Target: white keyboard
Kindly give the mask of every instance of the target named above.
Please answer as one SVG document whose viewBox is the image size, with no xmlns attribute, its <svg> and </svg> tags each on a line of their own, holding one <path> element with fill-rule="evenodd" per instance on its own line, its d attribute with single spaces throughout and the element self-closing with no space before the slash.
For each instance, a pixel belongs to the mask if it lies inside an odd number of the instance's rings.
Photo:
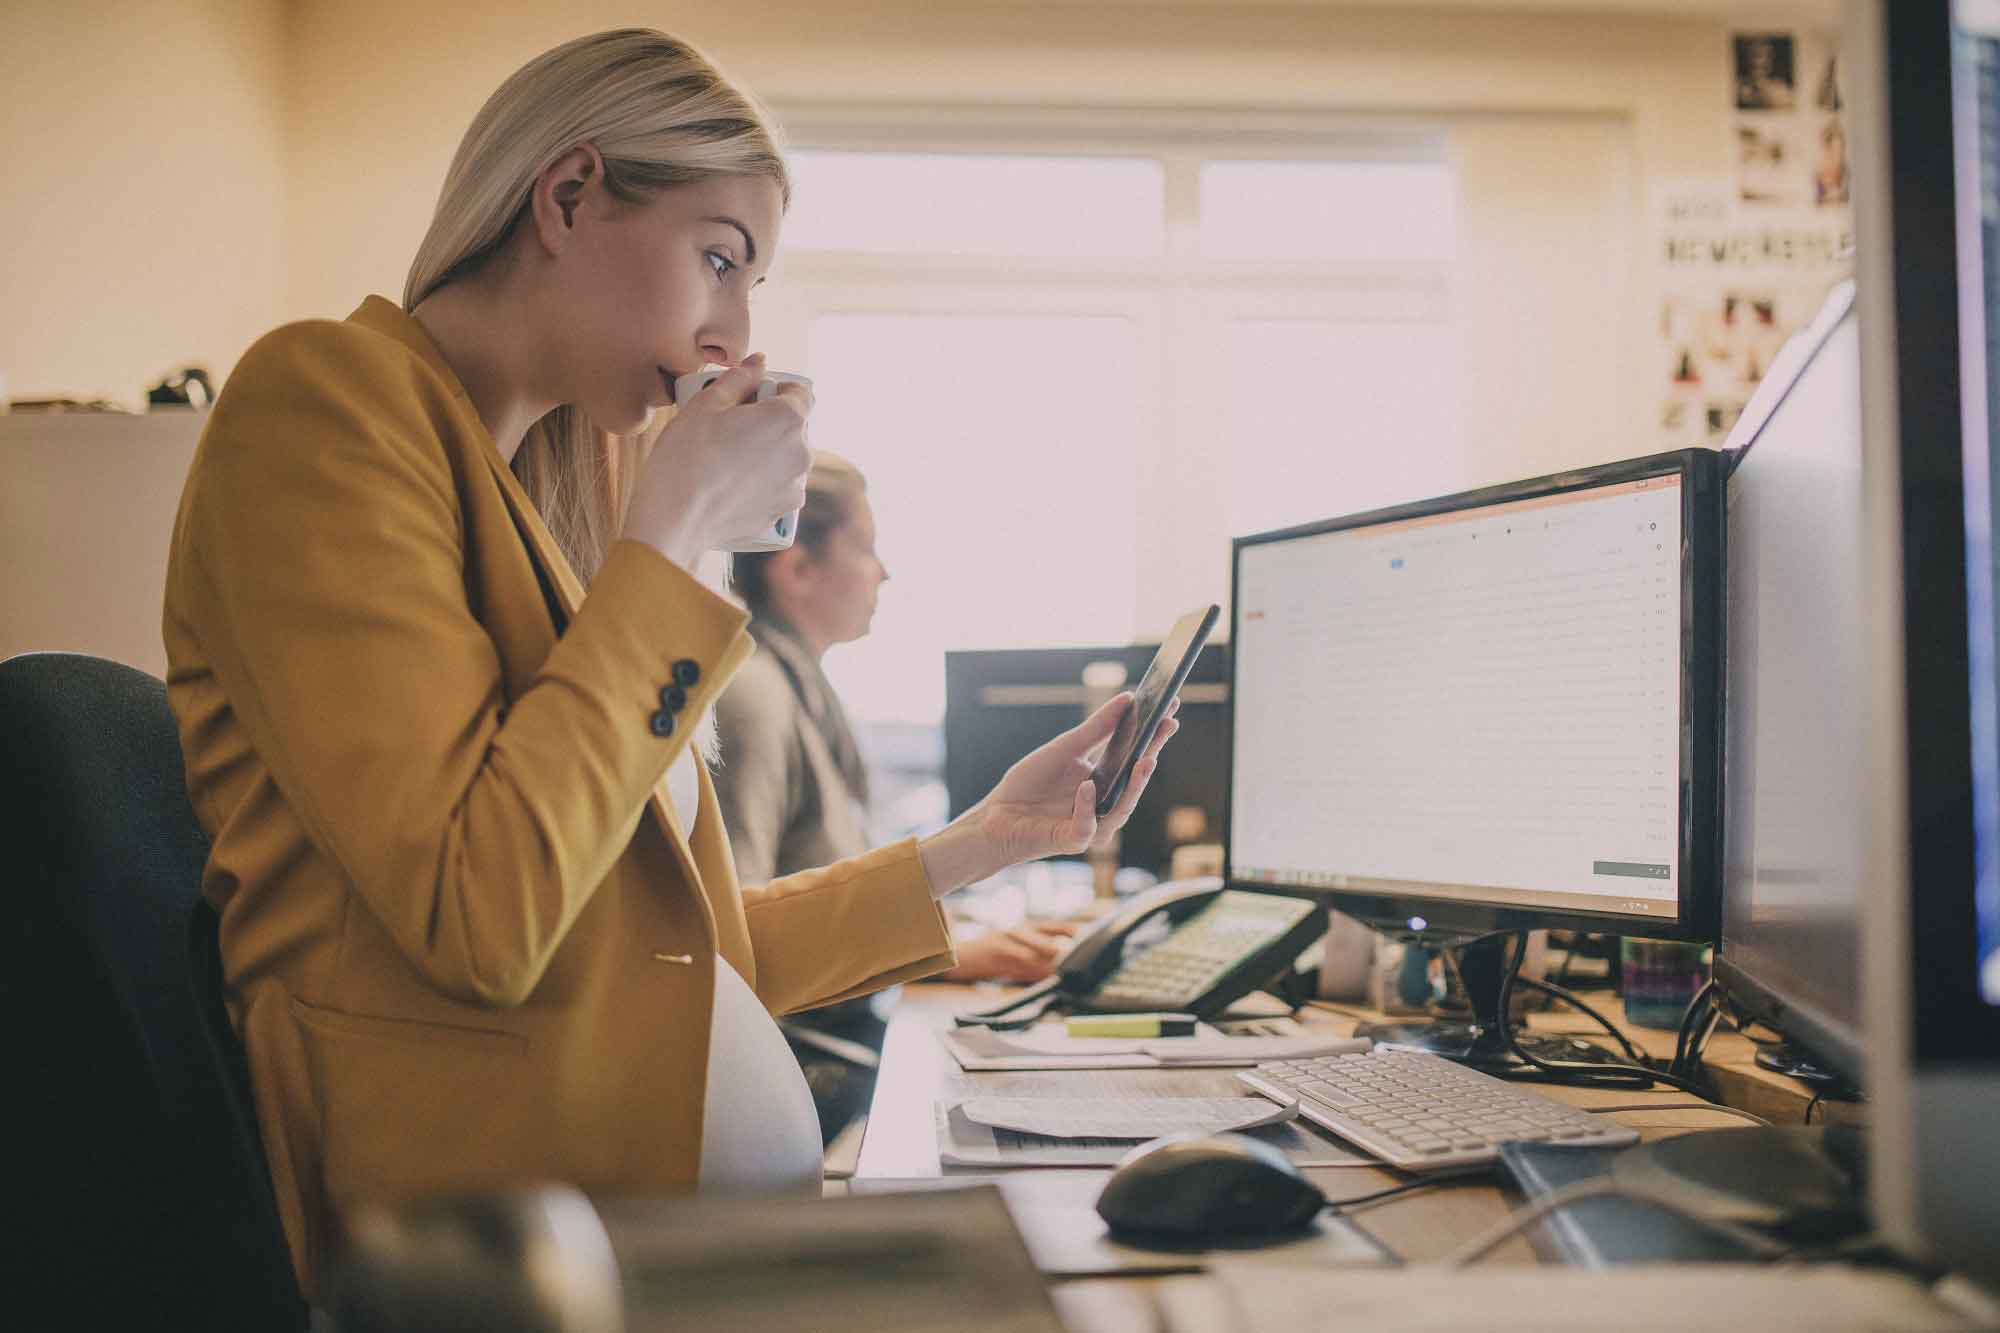
<svg viewBox="0 0 2000 1333">
<path fill-rule="evenodd" d="M 1623 1146 L 1638 1141 L 1637 1131 L 1435 1055 L 1380 1049 L 1370 1052 L 1262 1064 L 1236 1077 L 1276 1102 L 1297 1101 L 1299 1114 L 1397 1167 L 1419 1171 L 1496 1161 L 1500 1144 L 1515 1140 L 1579 1146 Z"/>
<path fill-rule="evenodd" d="M 1289 1099 L 1275 1099 L 1279 1104 L 1255 1097 L 1123 1097 L 1067 1098 L 989 1096 L 963 1099 L 959 1108 L 968 1120 L 993 1128 L 1063 1139 L 1149 1139 L 1183 1131 L 1211 1133 L 1251 1128 L 1291 1120 L 1298 1111 Z"/>
</svg>

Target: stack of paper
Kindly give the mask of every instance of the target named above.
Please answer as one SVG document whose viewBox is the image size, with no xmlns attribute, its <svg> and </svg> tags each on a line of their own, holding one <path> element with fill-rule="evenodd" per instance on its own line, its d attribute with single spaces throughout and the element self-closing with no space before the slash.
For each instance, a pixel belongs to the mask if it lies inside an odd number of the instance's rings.
<svg viewBox="0 0 2000 1333">
<path fill-rule="evenodd" d="M 1138 1145 L 1136 1140 L 1087 1137 L 1059 1138 L 978 1124 L 966 1116 L 962 1103 L 942 1101 L 934 1104 L 940 1163 L 946 1166 L 992 1168 L 1023 1167 L 1095 1167 L 1116 1165 Z M 1376 1160 L 1350 1150 L 1315 1132 L 1311 1126 L 1294 1118 L 1245 1131 L 1279 1149 L 1300 1166 L 1374 1166 Z M 1290 1108 L 1277 1107 L 1278 1114 L 1286 1114 Z"/>
<path fill-rule="evenodd" d="M 958 1109 L 973 1123 L 1027 1134 L 1063 1138 L 1149 1139 L 1176 1132 L 1194 1130 L 1210 1133 L 1241 1130 L 1290 1120 L 1298 1114 L 1296 1102 L 1276 1103 L 1257 1097 L 1090 1097 L 1086 1098 L 982 1096 L 963 1099 Z"/>
</svg>

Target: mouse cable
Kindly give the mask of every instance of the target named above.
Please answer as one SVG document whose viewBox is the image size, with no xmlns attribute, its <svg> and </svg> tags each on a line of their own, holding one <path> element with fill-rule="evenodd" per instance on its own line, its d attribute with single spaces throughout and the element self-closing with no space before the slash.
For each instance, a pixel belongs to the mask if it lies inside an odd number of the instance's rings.
<svg viewBox="0 0 2000 1333">
<path fill-rule="evenodd" d="M 1503 975 L 1499 1000 L 1500 1030 L 1508 1050 L 1521 1062 L 1574 1084 L 1603 1086 L 1614 1078 L 1625 1082 L 1637 1077 L 1674 1087 L 1698 1098 L 1704 1097 L 1701 1089 L 1688 1079 L 1643 1065 L 1614 1062 L 1554 1062 L 1542 1059 L 1525 1050 L 1518 1041 L 1514 1024 L 1507 1018 L 1513 988 L 1526 951 L 1525 932 L 1513 932 L 1516 937 L 1515 946 Z"/>
<path fill-rule="evenodd" d="M 1704 1111 L 1733 1116 L 1766 1127 L 1772 1127 L 1772 1121 L 1742 1109 L 1707 1101 L 1698 1103 L 1636 1103 L 1581 1107 L 1577 1108 L 1592 1114 L 1605 1114 L 1617 1112 L 1688 1111 Z"/>
<path fill-rule="evenodd" d="M 1647 1058 L 1620 1029 L 1576 995 L 1562 986 L 1534 978 L 1520 977 L 1518 983 L 1545 995 L 1570 1005 L 1597 1023 L 1621 1045 L 1629 1058 L 1635 1061 L 1643 1061 Z"/>
<path fill-rule="evenodd" d="M 1616 1197 L 1649 1204 L 1692 1223 L 1719 1233 L 1744 1247 L 1755 1258 L 1767 1263 L 1798 1257 L 1798 1252 L 1751 1228 L 1708 1217 L 1663 1196 L 1603 1178 L 1574 1182 L 1539 1198 L 1437 1261 L 1442 1267 L 1459 1268 L 1475 1263 L 1540 1220 L 1573 1204 L 1591 1198 Z"/>
<path fill-rule="evenodd" d="M 1464 1183 L 1487 1176 L 1491 1173 L 1483 1167 L 1475 1171 L 1457 1172 L 1419 1180 L 1352 1197 L 1328 1201 L 1325 1206 L 1326 1210 L 1338 1213 L 1350 1208 L 1373 1204 L 1420 1191 Z"/>
</svg>

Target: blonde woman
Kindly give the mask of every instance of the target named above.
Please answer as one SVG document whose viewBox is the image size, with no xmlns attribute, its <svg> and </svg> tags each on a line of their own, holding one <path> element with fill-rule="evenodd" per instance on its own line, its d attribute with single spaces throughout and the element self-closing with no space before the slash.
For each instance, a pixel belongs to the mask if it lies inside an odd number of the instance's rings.
<svg viewBox="0 0 2000 1333">
<path fill-rule="evenodd" d="M 1130 702 L 1121 699 L 1016 765 L 983 803 L 937 835 L 759 886 L 739 888 L 709 777 L 692 744 L 699 719 L 752 650 L 743 613 L 692 575 L 703 553 L 802 502 L 810 396 L 796 388 L 758 404 L 747 297 L 771 263 L 789 187 L 772 125 L 754 103 L 683 42 L 632 29 L 579 39 L 540 56 L 508 79 L 476 116 L 455 157 L 399 305 L 371 296 L 348 319 L 282 327 L 247 352 L 217 402 L 186 485 L 170 555 L 164 631 L 191 795 L 213 845 L 203 891 L 220 910 L 226 980 L 301 1286 L 314 1297 L 340 1210 L 355 1201 L 563 1179 L 602 1195 L 815 1189 L 820 1147 L 810 1099 L 770 1015 L 838 1000 L 951 965 L 941 895 L 1015 861 L 1079 849 L 1123 823 L 1144 782 L 1099 821 L 1085 761 Z M 679 409 L 643 458 L 635 444 L 676 376 L 707 361 L 734 369 Z"/>
</svg>

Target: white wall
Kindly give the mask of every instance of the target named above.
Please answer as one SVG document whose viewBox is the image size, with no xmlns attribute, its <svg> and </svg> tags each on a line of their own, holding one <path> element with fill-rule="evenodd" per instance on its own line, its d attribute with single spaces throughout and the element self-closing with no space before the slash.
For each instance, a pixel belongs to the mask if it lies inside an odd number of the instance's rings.
<svg viewBox="0 0 2000 1333">
<path fill-rule="evenodd" d="M 12 396 L 81 396 L 143 403 L 145 387 L 185 364 L 201 361 L 219 376 L 286 311 L 283 245 L 287 167 L 282 136 L 286 39 L 283 0 L 27 0 L 0 6 L 0 160 L 7 170 L 6 205 L 0 212 L 0 374 Z"/>
<path fill-rule="evenodd" d="M 1728 166 L 1724 25 L 1721 18 L 1488 12 L 1333 4 L 871 3 L 866 0 L 776 0 L 746 8 L 583 0 L 560 7 L 509 0 L 413 5 L 386 0 L 300 0 L 293 12 L 292 144 L 291 307 L 296 313 L 345 313 L 366 291 L 397 292 L 458 136 L 486 95 L 515 67 L 549 45 L 588 30 L 630 22 L 663 27 L 694 39 L 780 110 L 810 116 L 825 105 L 920 106 L 1010 105 L 1450 113 L 1589 112 L 1629 119 L 1639 174 L 1719 173 Z M 1540 164 L 1559 171 L 1560 154 L 1551 150 Z"/>
</svg>

